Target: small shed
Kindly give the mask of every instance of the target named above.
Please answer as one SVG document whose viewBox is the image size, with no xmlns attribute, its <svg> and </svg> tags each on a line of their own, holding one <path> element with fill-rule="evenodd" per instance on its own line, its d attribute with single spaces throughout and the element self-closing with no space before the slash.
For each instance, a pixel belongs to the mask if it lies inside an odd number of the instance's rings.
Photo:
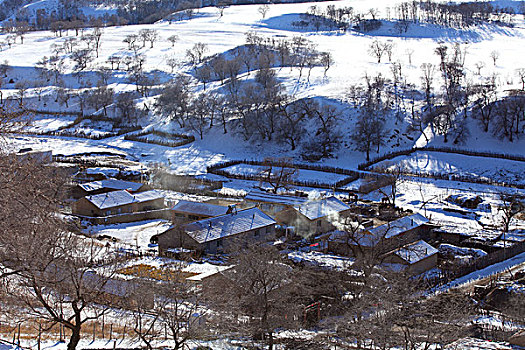
<svg viewBox="0 0 525 350">
<path fill-rule="evenodd" d="M 421 240 L 405 245 L 387 254 L 385 261 L 390 263 L 403 265 L 407 272 L 412 275 L 416 275 L 424 272 L 436 267 L 437 265 L 438 253 L 439 251 L 423 240 Z"/>
</svg>

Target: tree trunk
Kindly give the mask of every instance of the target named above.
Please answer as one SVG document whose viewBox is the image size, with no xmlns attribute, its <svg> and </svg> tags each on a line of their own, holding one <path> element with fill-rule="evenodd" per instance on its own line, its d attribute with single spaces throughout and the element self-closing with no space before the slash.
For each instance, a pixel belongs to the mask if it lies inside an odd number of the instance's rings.
<svg viewBox="0 0 525 350">
<path fill-rule="evenodd" d="M 272 350 L 273 348 L 273 332 L 268 332 L 268 350 Z"/>
<path fill-rule="evenodd" d="M 79 342 L 81 337 L 80 338 L 81 327 L 80 325 L 76 325 L 74 328 L 70 328 L 70 329 L 72 333 L 69 342 L 67 346 L 67 350 L 75 350 Z"/>
</svg>

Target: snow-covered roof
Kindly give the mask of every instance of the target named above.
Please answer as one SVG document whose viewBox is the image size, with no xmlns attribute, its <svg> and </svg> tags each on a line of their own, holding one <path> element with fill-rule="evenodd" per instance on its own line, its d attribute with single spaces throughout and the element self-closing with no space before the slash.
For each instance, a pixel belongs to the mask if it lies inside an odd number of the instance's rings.
<svg viewBox="0 0 525 350">
<path fill-rule="evenodd" d="M 199 282 L 206 278 L 225 271 L 230 269 L 235 266 L 233 265 L 229 265 L 231 266 L 214 266 L 206 271 L 203 272 L 193 276 L 186 278 L 186 280 L 195 282 Z"/>
<path fill-rule="evenodd" d="M 413 264 L 418 262 L 431 256 L 438 253 L 438 249 L 434 248 L 429 244 L 422 240 L 420 240 L 404 246 L 394 251 L 394 254 L 402 259 L 409 264 Z"/>
<path fill-rule="evenodd" d="M 331 196 L 331 197 L 310 201 L 305 202 L 299 205 L 294 205 L 294 208 L 310 220 L 314 220 L 328 215 L 339 213 L 346 210 L 350 209 L 350 207 L 335 197 Z"/>
<path fill-rule="evenodd" d="M 226 214 L 228 207 L 200 202 L 196 202 L 183 200 L 179 200 L 172 208 L 173 211 L 212 217 Z"/>
<path fill-rule="evenodd" d="M 420 214 L 418 213 L 412 215 L 406 216 L 395 220 L 383 225 L 374 228 L 369 230 L 372 235 L 379 237 L 390 238 L 398 235 L 409 230 L 420 226 L 429 222 L 429 220 Z"/>
<path fill-rule="evenodd" d="M 105 188 L 115 190 L 128 190 L 134 192 L 139 190 L 143 185 L 142 183 L 133 182 L 120 180 L 116 179 L 106 179 L 108 180 L 103 180 L 90 182 L 81 184 L 78 186 L 87 192 L 91 192 Z"/>
<path fill-rule="evenodd" d="M 261 190 L 253 189 L 246 195 L 245 200 L 268 203 L 288 205 L 290 206 L 299 205 L 306 202 L 308 198 L 301 197 L 288 195 L 282 195 L 272 194 Z"/>
<path fill-rule="evenodd" d="M 242 210 L 235 213 L 218 216 L 190 223 L 184 226 L 187 234 L 200 243 L 202 243 L 226 237 L 276 224 L 277 222 L 257 208 L 249 208 L 251 209 Z"/>
<path fill-rule="evenodd" d="M 158 199 L 165 198 L 161 192 L 154 190 L 148 191 L 132 194 L 124 190 L 120 190 L 96 195 L 86 196 L 85 198 L 99 209 L 106 209 L 116 207 L 133 203 L 138 203 L 150 201 Z"/>
</svg>

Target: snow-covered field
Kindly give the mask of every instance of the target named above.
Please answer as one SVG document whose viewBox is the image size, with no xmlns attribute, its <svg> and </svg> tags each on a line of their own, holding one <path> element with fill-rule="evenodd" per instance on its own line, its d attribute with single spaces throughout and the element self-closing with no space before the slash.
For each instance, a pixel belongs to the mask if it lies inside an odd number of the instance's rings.
<svg viewBox="0 0 525 350">
<path fill-rule="evenodd" d="M 223 53 L 245 43 L 245 32 L 254 31 L 263 37 L 286 38 L 300 36 L 312 41 L 319 51 L 327 51 L 333 55 L 334 63 L 325 76 L 322 68 L 314 68 L 309 81 L 297 79 L 297 73 L 286 69 L 278 69 L 277 74 L 287 91 L 297 97 L 317 97 L 332 101 L 343 108 L 339 124 L 342 134 L 342 147 L 333 158 L 322 160 L 325 164 L 354 169 L 364 160 L 363 154 L 354 150 L 349 137 L 355 123 L 352 109 L 342 102 L 347 100 L 350 85 L 364 82 L 362 77 L 379 73 L 389 78 L 392 64 L 386 60 L 379 64 L 367 51 L 372 40 L 390 40 L 394 45 L 393 61 L 402 63 L 407 82 L 420 87 L 421 63 L 439 64 L 439 59 L 434 50 L 438 43 L 466 43 L 467 52 L 465 63 L 470 79 L 477 79 L 475 64 L 480 61 L 485 62 L 484 76 L 496 75 L 500 91 L 521 87 L 514 70 L 525 65 L 521 58 L 525 55 L 523 15 L 515 15 L 514 28 L 490 24 L 459 30 L 430 25 L 413 25 L 402 37 L 395 32 L 392 22 L 385 21 L 381 29 L 365 34 L 351 30 L 344 33 L 313 29 L 299 30 L 289 24 L 301 13 L 308 11 L 312 3 L 297 4 L 271 4 L 267 17 L 262 19 L 257 5 L 232 6 L 225 9 L 222 17 L 214 7 L 200 9 L 193 19 L 172 22 L 162 21 L 153 24 L 104 28 L 99 56 L 91 65 L 105 67 L 107 58 L 115 54 L 128 52 L 123 39 L 126 35 L 136 34 L 142 29 L 156 29 L 161 39 L 151 48 L 147 45 L 137 51 L 145 56 L 145 71 L 158 77 L 159 82 L 166 82 L 178 72 L 189 72 L 190 66 L 182 65 L 172 73 L 167 63 L 170 58 L 185 62 L 186 51 L 196 43 L 206 43 L 209 49 L 208 55 Z M 148 163 L 157 162 L 168 164 L 177 173 L 203 174 L 206 165 L 230 159 L 282 156 L 298 157 L 298 151 L 290 151 L 282 145 L 252 140 L 247 141 L 231 132 L 224 134 L 218 126 L 205 132 L 204 139 L 175 149 L 123 140 L 123 136 L 98 142 L 72 139 L 62 142 L 48 138 L 47 144 L 40 147 L 53 149 L 57 154 L 71 154 L 73 150 L 104 147 L 112 148 Z M 53 45 L 62 43 L 67 37 L 56 37 L 52 32 L 28 32 L 23 44 L 18 43 L 0 52 L 0 61 L 6 60 L 14 67 L 10 73 L 15 82 L 26 81 L 29 87 L 25 101 L 34 107 L 41 107 L 33 87 L 40 83 L 34 66 L 42 57 L 51 55 Z M 483 134 L 475 122 L 469 125 L 471 137 L 463 147 L 476 149 L 486 147 L 495 152 L 525 154 L 525 137 L 511 144 L 497 140 L 490 135 Z M 314 3 L 323 10 L 329 5 L 351 6 L 357 11 L 367 12 L 371 6 L 377 9 L 380 17 L 384 17 L 399 1 L 377 1 L 372 4 L 359 0 Z M 406 131 L 406 121 L 390 125 L 398 131 L 385 147 L 380 148 L 380 153 L 400 147 L 409 147 L 421 141 L 418 134 Z M 94 73 L 87 71 L 79 76 L 72 74 L 73 61 L 66 59 L 65 84 L 72 89 L 97 79 Z M 130 91 L 134 89 L 121 71 L 109 77 L 109 86 L 119 91 Z M 47 104 L 46 109 L 66 109 L 54 102 L 54 89 L 45 89 L 43 98 Z M 146 123 L 170 131 L 177 128 L 174 123 L 166 124 L 162 118 L 151 116 Z M 50 120 L 40 122 L 40 130 L 48 130 L 63 125 Z M 4 95 L 16 95 L 17 91 L 13 83 L 8 83 L 1 87 Z M 14 140 L 14 148 L 36 143 L 29 138 L 22 141 Z M 495 49 L 501 54 L 497 64 L 492 64 L 489 53 Z M 179 40 L 173 48 L 166 38 L 174 34 L 179 35 Z M 72 98 L 68 109 L 78 111 L 78 102 Z M 430 144 L 442 144 L 442 136 L 431 137 Z M 436 87 L 441 84 L 439 74 L 435 73 Z M 201 90 L 203 86 L 195 85 L 192 89 Z M 152 97 L 143 100 L 151 105 Z M 513 172 L 519 175 L 519 167 Z M 398 136 L 404 134 L 411 137 Z"/>
</svg>

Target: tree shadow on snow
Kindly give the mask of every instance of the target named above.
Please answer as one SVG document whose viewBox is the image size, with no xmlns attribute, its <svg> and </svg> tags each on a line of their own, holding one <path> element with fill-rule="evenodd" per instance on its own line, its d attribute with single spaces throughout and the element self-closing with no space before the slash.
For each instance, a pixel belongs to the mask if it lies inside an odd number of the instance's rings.
<svg viewBox="0 0 525 350">
<path fill-rule="evenodd" d="M 478 42 L 492 38 L 494 35 L 515 36 L 518 34 L 510 27 L 496 24 L 483 24 L 466 28 L 457 28 L 442 26 L 434 24 L 417 22 L 411 22 L 406 26 L 401 25 L 401 22 L 393 20 L 389 21 L 383 19 L 379 28 L 369 31 L 362 31 L 355 27 L 353 31 L 367 36 L 378 37 L 389 37 L 413 39 L 433 39 L 441 41 L 460 42 Z"/>
</svg>

